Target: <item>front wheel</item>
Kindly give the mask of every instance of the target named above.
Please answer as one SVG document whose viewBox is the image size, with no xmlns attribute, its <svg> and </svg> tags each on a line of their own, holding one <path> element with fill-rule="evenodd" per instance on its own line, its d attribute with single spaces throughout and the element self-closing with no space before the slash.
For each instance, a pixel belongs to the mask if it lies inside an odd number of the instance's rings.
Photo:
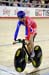
<svg viewBox="0 0 49 75">
<path fill-rule="evenodd" d="M 33 59 L 33 62 L 32 63 L 35 68 L 38 68 L 40 65 L 42 61 L 42 50 L 40 46 L 38 45 L 37 44 L 34 48 L 35 56 Z"/>
<path fill-rule="evenodd" d="M 19 48 L 16 52 L 14 58 L 14 63 L 15 69 L 17 72 L 21 72 L 24 71 L 26 65 L 25 56 L 26 54 L 24 50 L 21 49 L 23 48 Z"/>
</svg>

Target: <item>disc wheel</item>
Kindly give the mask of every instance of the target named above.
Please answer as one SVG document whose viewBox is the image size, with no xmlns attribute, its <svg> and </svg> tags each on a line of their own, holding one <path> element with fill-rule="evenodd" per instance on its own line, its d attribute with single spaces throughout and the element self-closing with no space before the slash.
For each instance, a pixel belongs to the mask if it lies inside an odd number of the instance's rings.
<svg viewBox="0 0 49 75">
<path fill-rule="evenodd" d="M 26 55 L 25 51 L 20 48 L 16 51 L 14 59 L 14 64 L 16 71 L 20 72 L 24 71 L 26 65 L 25 56 Z"/>
<path fill-rule="evenodd" d="M 35 68 L 39 67 L 41 63 L 42 59 L 42 50 L 40 46 L 38 45 L 37 44 L 34 48 L 35 56 L 33 59 L 33 62 L 32 63 Z"/>
</svg>

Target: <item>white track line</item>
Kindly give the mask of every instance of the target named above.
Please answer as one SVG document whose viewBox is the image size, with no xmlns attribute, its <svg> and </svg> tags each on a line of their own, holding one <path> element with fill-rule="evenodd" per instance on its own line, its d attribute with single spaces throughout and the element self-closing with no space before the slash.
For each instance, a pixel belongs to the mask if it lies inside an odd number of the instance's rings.
<svg viewBox="0 0 49 75">
<path fill-rule="evenodd" d="M 5 75 L 3 74 L 8 75 L 24 75 L 24 73 L 19 73 L 15 71 L 11 70 L 8 68 L 4 66 L 0 65 L 0 72 L 1 74 L 0 75 Z"/>
</svg>

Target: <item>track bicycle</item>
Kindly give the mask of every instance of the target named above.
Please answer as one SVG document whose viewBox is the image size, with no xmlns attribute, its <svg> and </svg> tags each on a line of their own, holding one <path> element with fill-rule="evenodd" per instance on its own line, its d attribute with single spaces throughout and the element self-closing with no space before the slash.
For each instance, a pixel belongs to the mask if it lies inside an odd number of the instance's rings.
<svg viewBox="0 0 49 75">
<path fill-rule="evenodd" d="M 20 39 L 16 40 L 16 43 L 22 43 L 22 47 L 17 49 L 14 57 L 14 66 L 16 71 L 19 72 L 23 72 L 26 66 L 26 65 L 28 62 L 27 61 L 29 56 L 30 60 L 30 64 L 31 62 L 32 64 L 35 68 L 38 68 L 40 65 L 42 61 L 42 50 L 40 46 L 38 45 L 34 46 L 34 50 L 35 54 L 34 58 L 32 59 L 29 54 L 25 45 L 27 45 L 27 42 L 26 44 L 25 39 Z"/>
</svg>

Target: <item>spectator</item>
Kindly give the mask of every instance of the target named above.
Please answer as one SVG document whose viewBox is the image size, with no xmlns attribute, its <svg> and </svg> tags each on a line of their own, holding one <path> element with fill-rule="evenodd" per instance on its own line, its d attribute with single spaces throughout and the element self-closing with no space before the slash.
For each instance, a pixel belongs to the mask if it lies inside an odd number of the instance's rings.
<svg viewBox="0 0 49 75">
<path fill-rule="evenodd" d="M 13 6 L 18 6 L 19 7 L 24 6 L 22 4 L 22 0 L 15 0 L 13 4 Z"/>
<path fill-rule="evenodd" d="M 41 1 L 40 0 L 36 0 L 36 7 L 41 7 Z"/>
<path fill-rule="evenodd" d="M 37 7 L 37 1 L 35 0 L 32 1 L 32 6 L 35 7 Z"/>
<path fill-rule="evenodd" d="M 45 8 L 49 8 L 49 0 L 45 0 Z"/>
<path fill-rule="evenodd" d="M 40 0 L 41 2 L 41 7 L 45 7 L 45 0 Z"/>
<path fill-rule="evenodd" d="M 28 0 L 26 4 L 27 7 L 31 7 L 32 6 L 29 0 Z"/>
<path fill-rule="evenodd" d="M 15 0 L 13 3 L 13 6 L 17 6 L 18 2 L 19 1 Z"/>
</svg>

